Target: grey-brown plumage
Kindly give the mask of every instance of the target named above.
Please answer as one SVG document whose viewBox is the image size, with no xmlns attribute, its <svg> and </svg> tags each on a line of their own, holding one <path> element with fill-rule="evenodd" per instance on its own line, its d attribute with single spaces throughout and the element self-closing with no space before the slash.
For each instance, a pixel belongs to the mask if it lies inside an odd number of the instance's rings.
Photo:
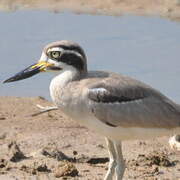
<svg viewBox="0 0 180 180">
<path fill-rule="evenodd" d="M 166 128 L 170 129 L 173 128 L 180 127 L 180 106 L 174 103 L 169 99 L 156 90 L 145 84 L 129 77 L 118 74 L 98 71 L 100 72 L 90 72 L 84 77 L 82 79 L 70 82 L 62 89 L 64 90 L 58 92 L 58 99 L 59 103 L 69 102 L 73 99 L 76 100 L 76 97 L 78 97 L 77 101 L 82 95 L 86 100 L 88 110 L 96 117 L 96 118 L 105 123 L 108 123 L 114 126 L 131 127 L 156 128 Z M 103 87 L 104 91 L 98 91 L 98 89 L 102 89 Z"/>
<path fill-rule="evenodd" d="M 98 82 L 93 85 L 90 85 L 89 90 L 89 99 L 93 101 L 90 104 L 92 109 L 95 116 L 102 121 L 105 121 L 114 125 L 115 126 L 132 127 L 155 128 L 173 128 L 180 127 L 180 106 L 174 103 L 166 97 L 159 92 L 144 84 L 138 81 L 122 75 L 117 75 L 111 74 L 110 77 L 106 78 L 102 81 Z M 96 87 L 104 88 L 108 91 L 94 93 L 91 89 L 98 88 Z M 97 99 L 91 98 L 96 97 Z"/>
</svg>

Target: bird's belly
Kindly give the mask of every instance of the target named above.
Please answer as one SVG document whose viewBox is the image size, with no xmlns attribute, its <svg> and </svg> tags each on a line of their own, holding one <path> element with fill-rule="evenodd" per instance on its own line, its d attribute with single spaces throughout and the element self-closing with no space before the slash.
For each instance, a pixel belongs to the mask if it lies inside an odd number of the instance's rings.
<svg viewBox="0 0 180 180">
<path fill-rule="evenodd" d="M 124 126 L 113 127 L 96 118 L 93 114 L 91 114 L 85 104 L 81 103 L 69 103 L 68 106 L 61 106 L 61 108 L 67 116 L 68 116 L 90 129 L 110 139 L 121 140 L 145 139 L 148 139 L 162 136 L 169 135 L 179 134 L 180 132 L 180 127 L 176 128 L 173 129 L 152 127 L 151 128 L 136 126 L 138 127 L 122 127 Z"/>
<path fill-rule="evenodd" d="M 90 129 L 98 133 L 99 134 L 109 138 L 109 139 L 120 140 L 127 140 L 144 139 L 148 139 L 162 136 L 169 135 L 173 135 L 179 133 L 180 133 L 180 128 L 171 129 L 159 128 L 153 128 L 133 127 L 120 127 L 122 126 L 114 127 L 110 126 L 99 120 L 93 116 L 81 113 L 80 113 L 73 116 L 72 114 L 71 118 L 77 121 L 85 126 Z M 69 112 L 68 115 L 70 114 Z"/>
</svg>

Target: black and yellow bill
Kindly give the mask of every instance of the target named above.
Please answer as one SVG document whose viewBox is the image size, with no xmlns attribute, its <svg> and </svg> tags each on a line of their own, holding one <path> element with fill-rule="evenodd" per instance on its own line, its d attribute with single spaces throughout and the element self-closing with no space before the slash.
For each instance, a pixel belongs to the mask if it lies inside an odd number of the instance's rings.
<svg viewBox="0 0 180 180">
<path fill-rule="evenodd" d="M 4 81 L 3 83 L 7 83 L 16 81 L 25 79 L 33 76 L 39 73 L 40 72 L 45 72 L 49 66 L 50 67 L 54 65 L 52 64 L 51 64 L 45 61 L 41 61 L 41 62 L 34 64 L 21 71 L 13 76 Z"/>
</svg>

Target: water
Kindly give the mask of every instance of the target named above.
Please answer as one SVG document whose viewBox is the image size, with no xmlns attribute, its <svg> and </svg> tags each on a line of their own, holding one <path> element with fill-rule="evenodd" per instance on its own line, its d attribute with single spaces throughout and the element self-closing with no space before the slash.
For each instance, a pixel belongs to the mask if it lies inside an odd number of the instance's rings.
<svg viewBox="0 0 180 180">
<path fill-rule="evenodd" d="M 88 61 L 89 69 L 98 70 L 106 70 L 118 72 L 134 77 L 149 84 L 158 89 L 175 101 L 180 103 L 180 38 L 179 34 L 180 30 L 180 24 L 156 17 L 128 16 L 117 17 L 107 16 L 79 15 L 68 13 L 61 13 L 57 14 L 44 11 L 32 11 L 21 11 L 10 13 L 0 12 L 0 54 L 1 60 L 0 73 L 0 82 L 8 78 L 15 73 L 34 63 L 39 59 L 43 46 L 50 42 L 63 39 L 73 40 L 81 44 L 85 51 L 88 57 Z M 42 73 L 29 79 L 13 83 L 5 84 L 0 84 L 0 96 L 43 96 L 49 99 L 49 83 L 54 74 L 48 73 Z"/>
</svg>

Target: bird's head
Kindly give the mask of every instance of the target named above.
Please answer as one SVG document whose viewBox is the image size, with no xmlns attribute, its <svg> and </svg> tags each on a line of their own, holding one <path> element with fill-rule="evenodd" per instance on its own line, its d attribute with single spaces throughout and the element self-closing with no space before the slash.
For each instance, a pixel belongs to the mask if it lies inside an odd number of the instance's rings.
<svg viewBox="0 0 180 180">
<path fill-rule="evenodd" d="M 4 83 L 16 81 L 31 77 L 32 76 L 40 72 L 44 72 L 49 71 L 58 72 L 60 73 L 63 69 L 63 71 L 74 70 L 78 71 L 81 75 L 87 72 L 87 66 L 86 57 L 84 52 L 82 48 L 76 43 L 70 41 L 62 40 L 63 41 L 59 41 L 48 44 L 43 50 L 42 54 L 38 63 L 32 65 L 28 67 L 22 71 L 16 74 L 10 78 L 4 81 Z"/>
</svg>

